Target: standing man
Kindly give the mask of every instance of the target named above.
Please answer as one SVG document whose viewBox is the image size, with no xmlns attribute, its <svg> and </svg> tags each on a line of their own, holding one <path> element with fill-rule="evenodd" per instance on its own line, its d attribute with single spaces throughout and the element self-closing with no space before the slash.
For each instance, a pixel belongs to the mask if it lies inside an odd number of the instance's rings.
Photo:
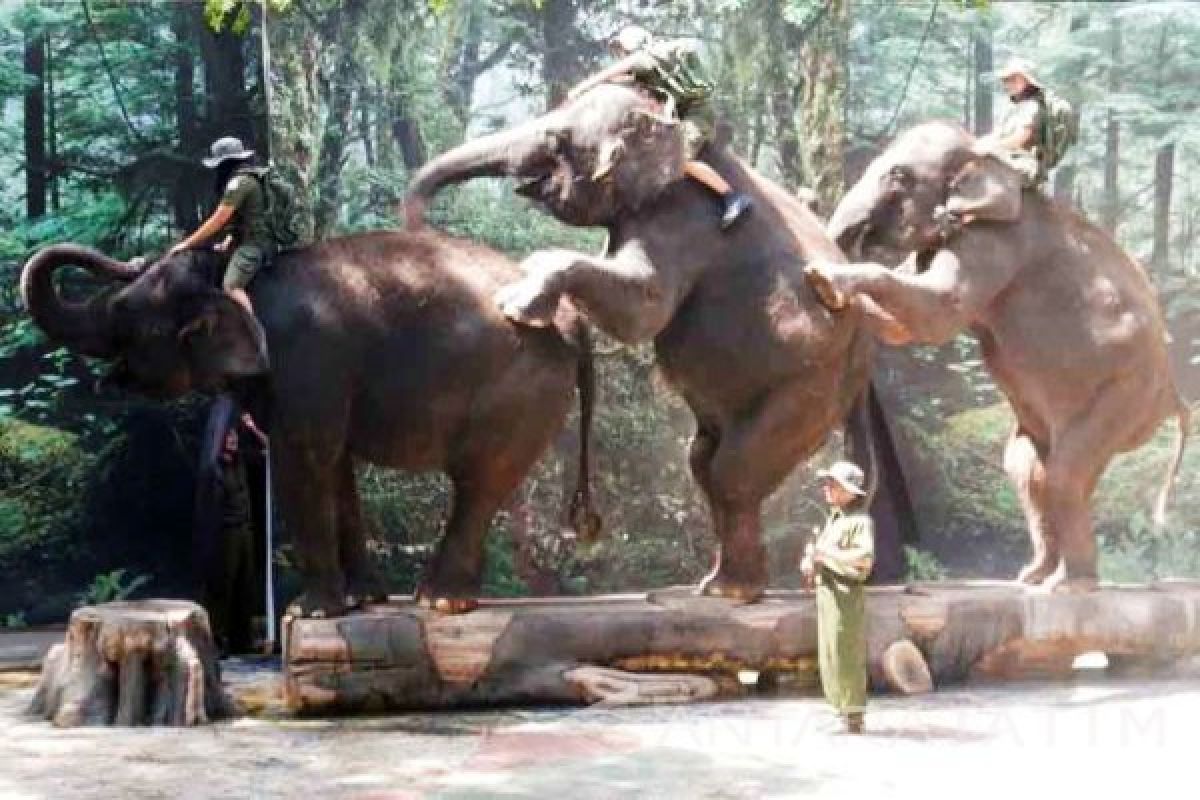
<svg viewBox="0 0 1200 800">
<path fill-rule="evenodd" d="M 227 236 L 216 246 L 222 250 L 234 247 L 222 281 L 223 289 L 252 316 L 253 308 L 245 289 L 261 267 L 275 255 L 277 247 L 267 216 L 265 170 L 252 167 L 254 151 L 246 149 L 240 139 L 228 135 L 217 140 L 211 146 L 211 156 L 202 160 L 205 167 L 215 172 L 216 188 L 220 200 L 216 209 L 195 232 L 171 248 L 170 255 L 200 246 L 222 232 Z"/>
<path fill-rule="evenodd" d="M 1021 175 L 1023 188 L 1038 188 L 1047 180 L 1049 144 L 1045 139 L 1048 131 L 1046 103 L 1043 86 L 1036 76 L 1033 64 L 1022 59 L 1011 59 L 999 73 L 999 77 L 1012 104 L 1005 115 L 998 130 L 979 138 L 976 146 L 978 150 L 991 152 L 1004 160 Z"/>
<path fill-rule="evenodd" d="M 614 82 L 632 82 L 663 103 L 663 114 L 671 119 L 678 118 L 682 125 L 686 158 L 685 173 L 715 193 L 722 201 L 721 229 L 728 230 L 752 207 L 754 202 L 747 196 L 734 191 L 728 182 L 708 164 L 699 160 L 700 153 L 711 140 L 715 131 L 716 117 L 711 101 L 714 88 L 701 63 L 698 44 L 690 39 L 656 41 L 649 32 L 639 26 L 628 26 L 610 41 L 609 48 L 618 61 L 574 87 L 567 95 L 571 100 L 600 84 Z"/>
<path fill-rule="evenodd" d="M 807 586 L 815 585 L 818 628 L 818 665 L 824 694 L 841 718 L 847 733 L 860 734 L 864 731 L 864 714 L 867 697 L 867 652 L 865 594 L 863 586 L 871 571 L 874 555 L 874 528 L 872 520 L 863 508 L 866 497 L 864 471 L 851 462 L 839 462 L 819 473 L 825 500 L 832 509 L 823 530 L 806 549 L 800 568 Z"/>
</svg>

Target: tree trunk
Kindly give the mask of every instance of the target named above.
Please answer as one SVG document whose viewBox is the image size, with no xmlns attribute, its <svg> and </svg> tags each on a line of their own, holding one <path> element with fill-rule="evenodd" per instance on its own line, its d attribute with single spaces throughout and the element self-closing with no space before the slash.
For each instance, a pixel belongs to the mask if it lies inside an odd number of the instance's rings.
<svg viewBox="0 0 1200 800">
<path fill-rule="evenodd" d="M 828 0 L 823 18 L 801 47 L 801 67 L 803 71 L 804 87 L 801 103 L 801 153 L 809 185 L 818 195 L 822 215 L 827 216 L 835 208 L 844 190 L 843 162 L 845 139 L 843 102 L 846 84 L 845 68 L 848 36 L 847 0 Z"/>
<path fill-rule="evenodd" d="M 581 75 L 581 60 L 576 48 L 576 13 L 575 0 L 545 0 L 541 5 L 542 59 L 542 77 L 546 92 L 547 108 L 553 108 L 562 103 L 568 91 Z"/>
<path fill-rule="evenodd" d="M 175 226 L 182 231 L 193 231 L 198 225 L 202 195 L 197 189 L 203 185 L 198 168 L 189 169 L 182 164 L 196 161 L 204 145 L 198 137 L 196 106 L 194 87 L 195 65 L 191 47 L 198 32 L 194 26 L 199 22 L 195 9 L 181 4 L 175 8 L 172 18 L 172 29 L 176 40 L 175 61 L 175 96 L 177 131 L 181 164 L 171 190 L 172 204 Z"/>
<path fill-rule="evenodd" d="M 61 209 L 61 189 L 59 176 L 63 168 L 59 161 L 58 140 L 57 132 L 58 126 L 54 72 L 54 55 L 52 38 L 47 32 L 45 47 L 45 102 L 46 122 L 47 178 L 50 197 L 51 209 L 57 214 Z"/>
<path fill-rule="evenodd" d="M 153 725 L 191 726 L 205 723 L 228 714 L 231 709 L 222 689 L 217 653 L 204 609 L 189 601 L 149 600 L 81 607 L 72 613 L 65 642 L 52 648 L 44 660 L 41 680 L 30 710 L 62 727 L 117 725 L 122 726 Z"/>
<path fill-rule="evenodd" d="M 994 68 L 993 53 L 993 33 L 990 23 L 984 21 L 981 28 L 974 31 L 972 41 L 974 85 L 974 97 L 973 130 L 976 135 L 983 135 L 991 132 L 994 126 L 994 77 L 992 73 Z"/>
<path fill-rule="evenodd" d="M 808 186 L 811 178 L 806 172 L 802 156 L 797 107 L 803 91 L 803 80 L 794 70 L 797 54 L 803 42 L 801 36 L 783 16 L 781 3 L 772 0 L 764 5 L 762 16 L 767 54 L 764 81 L 774 124 L 774 136 L 779 168 L 785 186 L 792 190 Z"/>
<path fill-rule="evenodd" d="M 1103 197 L 1101 219 L 1103 227 L 1115 235 L 1118 226 L 1120 210 L 1120 198 L 1118 181 L 1119 175 L 1120 138 L 1119 122 L 1111 107 L 1106 113 L 1104 172 Z M 1121 54 L 1121 37 L 1118 22 L 1114 19 L 1110 24 L 1109 36 L 1110 54 L 1111 59 L 1108 80 L 1108 91 L 1111 98 L 1120 88 Z"/>
<path fill-rule="evenodd" d="M 1171 202 L 1172 198 L 1175 156 L 1175 142 L 1170 142 L 1160 147 L 1156 153 L 1155 164 L 1153 243 L 1151 263 L 1155 268 L 1164 267 L 1168 263 L 1170 250 L 1169 245 Z"/>
<path fill-rule="evenodd" d="M 46 38 L 44 32 L 26 32 L 24 44 L 24 72 L 29 83 L 24 94 L 24 144 L 26 187 L 26 216 L 31 220 L 44 216 L 46 211 L 47 181 L 45 114 L 45 70 Z"/>
<path fill-rule="evenodd" d="M 1069 162 L 1060 166 L 1054 171 L 1053 190 L 1054 197 L 1061 202 L 1079 207 L 1079 203 L 1074 199 L 1075 185 L 1078 169 L 1076 163 L 1068 158 Z M 1070 34 L 1074 35 L 1088 26 L 1088 13 L 1085 7 L 1080 9 L 1072 9 L 1069 27 Z M 1066 95 L 1074 107 L 1076 113 L 1081 119 L 1083 112 L 1082 93 L 1073 87 L 1064 87 Z M 1080 75 L 1086 74 L 1089 59 L 1077 58 L 1073 60 L 1074 67 L 1079 70 Z"/>
<path fill-rule="evenodd" d="M 239 137 L 251 147 L 256 146 L 254 118 L 245 81 L 246 66 L 243 37 L 235 35 L 226 24 L 218 34 L 201 19 L 197 27 L 204 73 L 205 99 L 205 141 L 228 135 Z M 198 4 L 184 4 L 192 15 L 203 15 L 203 6 Z"/>
<path fill-rule="evenodd" d="M 440 616 L 406 601 L 334 619 L 285 618 L 284 699 L 290 710 L 313 714 L 545 703 L 589 702 L 627 693 L 634 699 L 664 694 L 682 700 L 715 692 L 725 697 L 745 695 L 737 673 L 751 669 L 777 685 L 811 689 L 816 683 L 816 617 L 812 592 L 772 591 L 760 603 L 741 605 L 698 595 L 689 587 L 649 593 L 572 598 L 488 600 L 477 610 L 461 616 Z M 1123 655 L 1123 659 L 1158 670 L 1200 653 L 1200 586 L 1184 582 L 1098 590 L 1084 595 L 1032 594 L 1007 582 L 946 583 L 866 588 L 869 678 L 873 689 L 912 692 L 970 680 L 1074 679 L 1074 657 L 1091 650 Z M 640 676 L 672 672 L 680 682 L 658 684 Z"/>
</svg>

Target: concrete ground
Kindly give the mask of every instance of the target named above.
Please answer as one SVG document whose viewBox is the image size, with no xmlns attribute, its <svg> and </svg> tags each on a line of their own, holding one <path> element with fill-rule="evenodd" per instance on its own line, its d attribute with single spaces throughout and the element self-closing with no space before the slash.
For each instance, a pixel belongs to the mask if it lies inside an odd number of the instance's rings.
<svg viewBox="0 0 1200 800">
<path fill-rule="evenodd" d="M 1175 679 L 1157 682 L 1090 681 L 1086 683 L 950 689 L 920 698 L 874 697 L 863 738 L 841 735 L 818 698 L 766 699 L 676 707 L 415 714 L 330 721 L 244 719 L 197 729 L 58 729 L 24 714 L 32 689 L 0 686 L 0 800 L 35 800 L 135 798 L 331 798 L 350 800 L 529 797 L 574 800 L 625 798 L 1002 798 L 1091 797 L 1196 797 L 1196 742 L 1200 740 L 1200 681 Z"/>
</svg>

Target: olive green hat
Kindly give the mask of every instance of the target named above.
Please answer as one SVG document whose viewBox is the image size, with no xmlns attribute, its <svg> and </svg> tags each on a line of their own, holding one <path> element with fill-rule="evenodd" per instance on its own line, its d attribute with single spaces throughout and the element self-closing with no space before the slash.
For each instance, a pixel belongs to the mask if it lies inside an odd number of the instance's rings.
<svg viewBox="0 0 1200 800">
<path fill-rule="evenodd" d="M 203 158 L 202 162 L 205 167 L 212 169 L 229 160 L 246 160 L 254 157 L 254 151 L 246 149 L 239 137 L 227 136 L 216 140 L 210 147 L 211 157 Z"/>
</svg>

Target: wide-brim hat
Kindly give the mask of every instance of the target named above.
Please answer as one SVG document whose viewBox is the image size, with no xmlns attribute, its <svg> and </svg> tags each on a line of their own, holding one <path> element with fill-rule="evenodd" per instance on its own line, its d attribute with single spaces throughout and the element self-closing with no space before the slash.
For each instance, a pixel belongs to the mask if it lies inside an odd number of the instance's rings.
<svg viewBox="0 0 1200 800">
<path fill-rule="evenodd" d="M 1011 58 L 997 73 L 998 79 L 1002 81 L 1010 77 L 1017 75 L 1021 75 L 1032 85 L 1040 89 L 1042 85 L 1036 74 L 1036 67 L 1032 62 L 1025 59 L 1017 58 Z"/>
<path fill-rule="evenodd" d="M 628 25 L 609 40 L 609 48 L 618 48 L 627 53 L 635 53 L 650 45 L 653 40 L 653 36 L 648 30 L 637 25 Z"/>
<path fill-rule="evenodd" d="M 241 140 L 236 137 L 229 136 L 218 139 L 210 147 L 211 156 L 201 159 L 206 168 L 214 168 L 227 161 L 234 160 L 246 160 L 254 157 L 254 151 L 245 148 Z"/>
<path fill-rule="evenodd" d="M 866 496 L 864 471 L 857 465 L 846 461 L 842 461 L 834 464 L 827 469 L 821 470 L 817 473 L 820 479 L 834 481 L 851 493 L 861 497 Z"/>
</svg>

